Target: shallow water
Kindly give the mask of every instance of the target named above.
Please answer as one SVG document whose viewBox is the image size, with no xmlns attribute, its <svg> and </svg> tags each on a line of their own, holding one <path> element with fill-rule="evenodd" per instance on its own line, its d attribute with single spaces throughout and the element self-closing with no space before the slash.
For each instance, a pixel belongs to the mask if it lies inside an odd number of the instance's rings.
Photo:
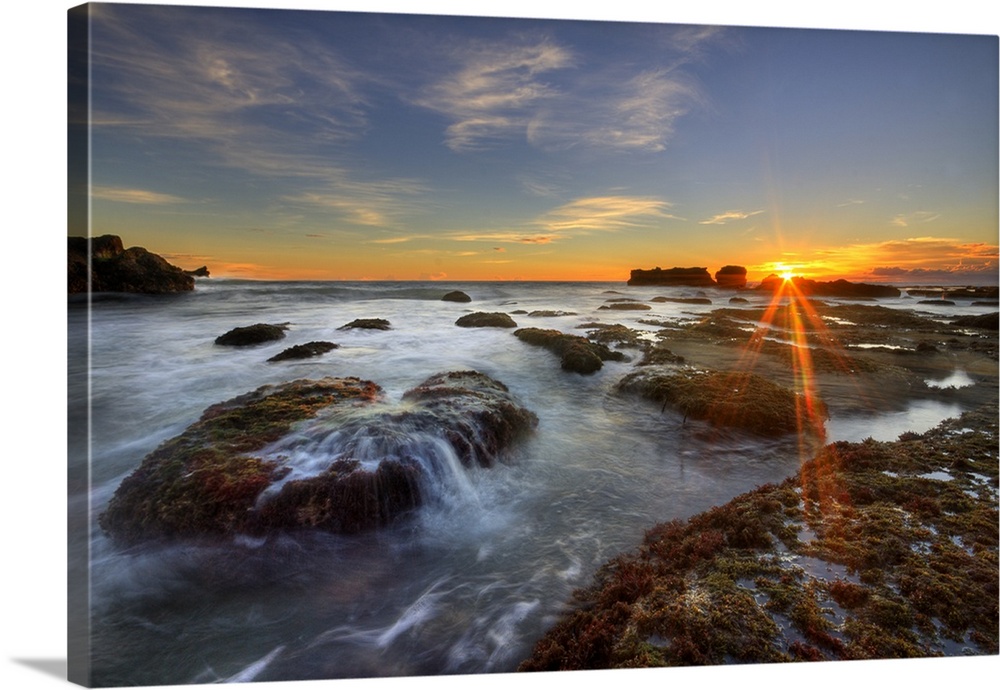
<svg viewBox="0 0 1000 690">
<path fill-rule="evenodd" d="M 614 394 L 613 386 L 634 365 L 609 362 L 592 377 L 562 372 L 554 355 L 521 342 L 505 329 L 462 329 L 453 322 L 467 311 L 563 310 L 577 315 L 536 318 L 516 313 L 517 324 L 573 332 L 580 323 L 598 320 L 644 328 L 638 320 L 688 317 L 727 305 L 729 294 L 707 291 L 714 305 L 654 303 L 650 312 L 612 312 L 599 309 L 615 290 L 643 300 L 659 295 L 695 297 L 700 291 L 565 283 L 488 284 L 261 283 L 206 280 L 191 294 L 159 298 L 135 296 L 96 301 L 89 315 L 84 303 L 70 302 L 71 335 L 81 338 L 90 319 L 91 366 L 71 365 L 70 415 L 81 419 L 88 402 L 93 414 L 90 478 L 72 484 L 71 501 L 89 499 L 96 517 L 121 481 L 148 452 L 192 423 L 207 406 L 270 383 L 325 376 L 356 376 L 378 382 L 390 403 L 435 372 L 476 369 L 503 382 L 540 419 L 537 431 L 494 468 L 441 472 L 441 497 L 392 530 L 349 537 L 309 534 L 117 548 L 94 526 L 91 531 L 94 682 L 102 686 L 512 671 L 562 610 L 573 589 L 588 584 L 599 564 L 636 546 L 654 523 L 695 514 L 765 482 L 777 482 L 795 472 L 802 458 L 796 438 L 766 441 L 739 434 L 713 433 L 648 403 Z M 830 441 L 883 429 L 894 436 L 959 412 L 956 406 L 915 402 L 902 416 L 829 420 Z M 232 328 L 259 322 L 290 324 L 286 339 L 239 350 L 216 346 L 213 339 Z M 265 360 L 290 345 L 328 339 L 341 347 L 315 359 L 270 364 Z M 388 318 L 392 331 L 338 330 L 354 318 Z M 457 288 L 473 296 L 472 304 L 441 302 L 440 295 Z M 309 449 L 299 449 L 302 472 L 310 471 Z M 72 460 L 71 476 L 84 477 L 81 459 Z"/>
</svg>

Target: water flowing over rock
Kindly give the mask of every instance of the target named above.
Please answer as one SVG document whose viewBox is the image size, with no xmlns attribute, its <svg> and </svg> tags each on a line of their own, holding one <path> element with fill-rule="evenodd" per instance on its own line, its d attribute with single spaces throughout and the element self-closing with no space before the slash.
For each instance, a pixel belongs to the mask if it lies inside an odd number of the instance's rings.
<svg viewBox="0 0 1000 690">
<path fill-rule="evenodd" d="M 437 374 L 404 394 L 402 405 L 388 404 L 377 384 L 355 378 L 323 378 L 267 386 L 207 408 L 198 421 L 148 455 L 138 468 L 122 482 L 98 522 L 103 530 L 122 544 L 152 540 L 245 533 L 265 536 L 279 530 L 314 528 L 340 533 L 351 533 L 388 525 L 440 493 L 464 465 L 492 466 L 516 439 L 536 427 L 538 417 L 518 404 L 505 385 L 475 371 Z"/>
<path fill-rule="evenodd" d="M 124 248 L 121 238 L 114 235 L 105 235 L 97 237 L 68 237 L 68 290 L 69 294 L 92 292 L 115 292 L 157 294 L 184 292 L 194 289 L 194 278 L 183 270 L 141 247 Z"/>
</svg>

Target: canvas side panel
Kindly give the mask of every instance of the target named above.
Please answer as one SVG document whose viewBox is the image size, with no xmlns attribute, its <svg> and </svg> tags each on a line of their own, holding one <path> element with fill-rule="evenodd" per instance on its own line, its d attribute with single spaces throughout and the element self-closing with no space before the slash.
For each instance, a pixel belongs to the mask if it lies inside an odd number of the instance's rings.
<svg viewBox="0 0 1000 690">
<path fill-rule="evenodd" d="M 70 304 L 68 312 L 68 534 L 68 658 L 67 675 L 70 682 L 89 687 L 91 679 L 89 506 L 90 500 L 89 436 L 90 424 L 89 385 L 89 291 L 80 297 L 84 301 Z M 69 9 L 67 18 L 68 60 L 67 84 L 68 90 L 68 158 L 67 163 L 68 235 L 89 236 L 89 140 L 90 4 Z"/>
</svg>

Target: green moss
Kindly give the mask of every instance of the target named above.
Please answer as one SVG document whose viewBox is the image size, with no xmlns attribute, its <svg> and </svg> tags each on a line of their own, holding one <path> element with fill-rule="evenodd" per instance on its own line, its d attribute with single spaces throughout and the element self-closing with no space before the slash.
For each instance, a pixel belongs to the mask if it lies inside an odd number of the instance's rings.
<svg viewBox="0 0 1000 690">
<path fill-rule="evenodd" d="M 995 489 L 997 473 L 997 406 L 996 401 L 924 434 L 891 443 L 832 443 L 785 482 L 762 487 L 685 521 L 675 520 L 651 528 L 638 552 L 617 558 L 578 598 L 578 608 L 550 630 L 521 670 L 538 670 L 546 654 L 558 649 L 556 668 L 577 668 L 579 633 L 584 627 L 601 652 L 588 656 L 589 668 L 798 660 L 895 658 L 938 656 L 958 642 L 978 654 L 997 654 L 998 567 L 996 494 L 992 491 L 972 491 L 986 479 Z M 815 568 L 815 562 L 842 567 L 847 574 L 827 579 L 830 568 Z M 806 524 L 811 535 L 802 541 L 792 534 Z M 951 479 L 938 478 L 949 470 Z"/>
<path fill-rule="evenodd" d="M 705 420 L 716 426 L 735 427 L 763 435 L 774 436 L 799 431 L 807 422 L 807 399 L 754 373 L 709 371 L 687 368 L 669 371 L 635 372 L 624 377 L 617 388 L 624 392 L 634 392 L 692 418 Z M 820 401 L 813 401 L 812 415 L 825 418 L 826 412 Z"/>
</svg>

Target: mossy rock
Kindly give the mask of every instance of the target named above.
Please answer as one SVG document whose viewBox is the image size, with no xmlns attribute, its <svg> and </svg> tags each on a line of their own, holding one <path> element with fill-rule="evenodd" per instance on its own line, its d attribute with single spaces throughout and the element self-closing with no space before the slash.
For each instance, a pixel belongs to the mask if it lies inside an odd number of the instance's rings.
<svg viewBox="0 0 1000 690">
<path fill-rule="evenodd" d="M 619 382 L 618 389 L 623 392 L 634 392 L 692 418 L 706 421 L 715 426 L 742 429 L 763 436 L 779 436 L 798 431 L 804 423 L 807 407 L 812 418 L 826 419 L 825 406 L 818 400 L 808 400 L 803 396 L 756 374 L 741 371 L 723 372 L 685 368 L 669 371 L 639 371 L 628 375 Z"/>
<path fill-rule="evenodd" d="M 477 312 L 470 314 L 464 315 L 455 322 L 456 326 L 468 328 L 490 327 L 503 328 L 516 328 L 517 324 L 510 315 L 500 312 Z"/>
<path fill-rule="evenodd" d="M 99 519 L 100 526 L 113 537 L 125 543 L 151 539 L 230 533 L 249 529 L 252 509 L 257 498 L 269 485 L 283 476 L 284 470 L 276 463 L 263 460 L 253 455 L 288 433 L 296 423 L 312 417 L 320 410 L 335 405 L 373 403 L 382 393 L 375 383 L 354 378 L 341 379 L 327 378 L 313 381 L 295 381 L 277 386 L 266 386 L 206 409 L 200 419 L 178 436 L 167 441 L 147 456 L 138 468 L 123 481 Z"/>
<path fill-rule="evenodd" d="M 237 327 L 214 339 L 217 345 L 240 347 L 249 346 L 281 339 L 285 337 L 286 325 L 280 325 L 260 323 L 249 326 Z"/>
<path fill-rule="evenodd" d="M 961 654 L 996 655 L 998 650 L 997 611 L 997 405 L 995 400 L 976 411 L 899 442 L 832 443 L 802 465 L 800 471 L 779 484 L 764 485 L 693 517 L 654 525 L 635 551 L 615 557 L 599 569 L 591 585 L 574 593 L 569 611 L 541 638 L 519 671 L 544 671 L 659 666 L 927 657 Z"/>
<path fill-rule="evenodd" d="M 602 344 L 593 342 L 581 336 L 563 333 L 555 329 L 523 328 L 513 332 L 516 337 L 531 345 L 543 347 L 560 356 L 561 366 L 563 370 L 584 374 L 591 374 L 602 368 L 604 361 L 623 361 L 627 358 L 624 354 L 614 351 Z"/>
<path fill-rule="evenodd" d="M 428 469 L 418 461 L 414 444 L 423 442 L 436 449 L 444 439 L 464 465 L 492 465 L 514 441 L 537 426 L 536 415 L 519 405 L 505 385 L 478 372 L 452 372 L 433 376 L 403 395 L 406 405 L 394 407 L 385 401 L 377 384 L 355 378 L 304 380 L 264 387 L 208 408 L 198 421 L 148 455 L 120 485 L 99 520 L 100 527 L 116 541 L 125 545 L 149 540 L 249 534 L 266 535 L 279 530 L 316 528 L 345 534 L 385 526 L 404 516 L 422 503 Z M 358 443 L 345 442 L 334 451 L 314 451 L 329 454 L 329 467 L 315 475 L 289 464 L 290 451 L 274 451 L 276 441 L 285 450 L 326 438 L 335 432 Z M 378 455 L 360 463 L 358 454 L 377 447 Z"/>
</svg>

